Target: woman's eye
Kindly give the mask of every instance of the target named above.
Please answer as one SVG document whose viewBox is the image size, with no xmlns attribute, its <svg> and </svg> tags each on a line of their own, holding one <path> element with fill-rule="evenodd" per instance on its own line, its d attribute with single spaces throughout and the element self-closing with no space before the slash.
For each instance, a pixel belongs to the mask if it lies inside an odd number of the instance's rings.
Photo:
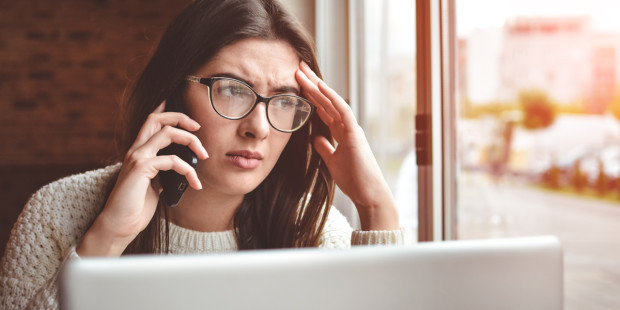
<svg viewBox="0 0 620 310">
<path fill-rule="evenodd" d="M 220 93 L 227 96 L 239 96 L 246 95 L 246 92 L 243 87 L 237 86 L 228 86 L 226 87 L 220 88 Z"/>
<path fill-rule="evenodd" d="M 283 110 L 293 109 L 295 106 L 295 100 L 292 98 L 280 98 L 274 102 L 276 107 Z"/>
</svg>

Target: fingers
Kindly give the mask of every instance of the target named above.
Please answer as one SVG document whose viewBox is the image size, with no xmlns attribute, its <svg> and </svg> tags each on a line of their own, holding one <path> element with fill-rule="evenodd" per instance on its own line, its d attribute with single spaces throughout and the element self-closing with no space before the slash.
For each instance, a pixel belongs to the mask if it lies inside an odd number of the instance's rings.
<svg viewBox="0 0 620 310">
<path fill-rule="evenodd" d="M 322 94 L 319 90 L 316 82 L 312 81 L 308 75 L 301 70 L 296 71 L 296 77 L 300 85 L 303 90 L 304 94 L 316 107 L 320 117 L 322 121 L 323 121 L 328 125 L 334 121 L 341 121 L 340 116 L 338 112 L 329 101 L 329 99 Z"/>
<path fill-rule="evenodd" d="M 165 101 L 155 109 L 155 111 L 148 116 L 139 133 L 134 143 L 130 149 L 134 149 L 144 144 L 156 133 L 166 126 L 176 127 L 177 126 L 189 131 L 196 131 L 202 126 L 188 116 L 182 113 L 172 112 L 163 112 L 165 108 Z"/>
<path fill-rule="evenodd" d="M 339 96 L 336 92 L 325 84 L 309 67 L 303 60 L 300 65 L 300 69 L 296 74 L 305 94 L 316 104 L 317 102 L 323 109 L 329 117 L 335 121 L 342 121 L 347 126 L 354 125 L 356 122 L 350 107 L 343 98 Z"/>
<path fill-rule="evenodd" d="M 125 161 L 129 166 L 138 167 L 140 171 L 146 172 L 148 177 L 153 181 L 157 181 L 155 177 L 160 170 L 173 170 L 186 177 L 191 187 L 198 189 L 202 188 L 195 169 L 179 157 L 174 155 L 163 155 L 157 156 L 157 152 L 173 143 L 188 146 L 196 155 L 200 159 L 207 159 L 209 156 L 206 150 L 197 136 L 188 131 L 197 131 L 202 126 L 188 116 L 182 113 L 172 112 L 165 112 L 165 100 L 148 116 L 131 148 L 129 150 L 126 156 Z"/>
<path fill-rule="evenodd" d="M 153 168 L 159 171 L 173 170 L 178 173 L 185 176 L 190 186 L 195 189 L 198 190 L 202 189 L 202 185 L 200 181 L 194 168 L 184 161 L 177 156 L 171 155 L 165 156 L 158 156 L 150 159 L 149 161 Z"/>
<path fill-rule="evenodd" d="M 317 97 L 323 94 L 315 94 L 310 90 L 314 88 L 318 91 L 318 88 L 313 84 L 298 70 L 297 76 L 304 93 L 305 97 L 310 100 L 311 103 L 316 107 L 316 111 L 320 119 L 327 125 L 331 127 L 334 121 L 334 119 L 325 109 L 322 105 L 317 103 L 329 99 L 323 97 L 323 98 Z M 335 113 L 333 110 L 331 114 Z"/>
<path fill-rule="evenodd" d="M 330 164 L 331 158 L 335 150 L 333 146 L 331 144 L 326 138 L 322 136 L 317 136 L 319 137 L 316 137 L 313 144 L 315 149 L 319 154 L 325 163 L 329 166 Z"/>
<path fill-rule="evenodd" d="M 320 90 L 329 100 L 338 112 L 345 126 L 353 126 L 357 124 L 352 111 L 350 107 L 342 97 L 340 96 L 324 82 L 320 81 L 318 85 Z"/>
<path fill-rule="evenodd" d="M 203 159 L 208 158 L 208 154 L 199 139 L 193 134 L 181 129 L 169 126 L 165 126 L 164 128 L 152 136 L 147 142 L 135 149 L 129 153 L 134 153 L 134 156 L 141 157 L 153 157 L 162 149 L 173 143 L 187 146 L 195 153 L 198 158 Z"/>
<path fill-rule="evenodd" d="M 173 143 L 187 145 L 199 158 L 204 159 L 208 158 L 208 154 L 197 137 L 189 132 L 173 127 L 167 126 L 152 137 L 146 143 L 134 150 L 128 153 L 127 161 L 135 163 L 143 163 L 150 166 L 146 167 L 151 173 L 151 178 L 154 178 L 158 171 L 165 170 L 173 170 L 185 176 L 192 187 L 199 190 L 202 186 L 193 167 L 176 155 L 164 155 L 156 156 L 158 151 Z"/>
</svg>

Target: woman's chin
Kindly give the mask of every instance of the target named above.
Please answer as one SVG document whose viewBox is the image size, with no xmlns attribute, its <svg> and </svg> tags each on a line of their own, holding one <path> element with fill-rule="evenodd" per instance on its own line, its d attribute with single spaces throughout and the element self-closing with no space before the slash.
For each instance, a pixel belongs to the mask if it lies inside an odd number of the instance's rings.
<svg viewBox="0 0 620 310">
<path fill-rule="evenodd" d="M 235 179 L 221 180 L 217 186 L 218 191 L 228 195 L 234 196 L 241 195 L 245 195 L 251 192 L 259 186 L 262 181 L 253 180 L 249 180 L 242 178 L 233 178 Z"/>
</svg>

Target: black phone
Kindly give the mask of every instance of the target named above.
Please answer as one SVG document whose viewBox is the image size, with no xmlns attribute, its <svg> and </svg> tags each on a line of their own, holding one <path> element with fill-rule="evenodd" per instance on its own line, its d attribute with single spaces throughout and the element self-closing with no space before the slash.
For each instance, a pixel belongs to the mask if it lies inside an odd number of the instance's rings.
<svg viewBox="0 0 620 310">
<path fill-rule="evenodd" d="M 189 185 L 185 176 L 180 174 L 173 170 L 159 171 L 159 179 L 163 190 L 160 199 L 165 199 L 166 204 L 171 207 L 177 206 L 182 196 Z M 157 155 L 176 155 L 196 169 L 198 164 L 198 159 L 194 152 L 190 150 L 187 146 L 174 143 L 160 150 Z"/>
<path fill-rule="evenodd" d="M 165 202 L 168 206 L 173 207 L 177 206 L 182 196 L 189 185 L 186 177 L 173 170 L 166 171 L 160 171 L 158 175 L 163 190 L 160 199 L 165 199 Z M 173 143 L 168 146 L 160 150 L 156 155 L 175 155 L 182 159 L 195 169 L 198 167 L 198 159 L 194 152 L 187 146 Z M 181 106 L 179 105 L 180 99 L 178 95 L 174 95 L 166 101 L 166 111 L 184 112 Z"/>
</svg>

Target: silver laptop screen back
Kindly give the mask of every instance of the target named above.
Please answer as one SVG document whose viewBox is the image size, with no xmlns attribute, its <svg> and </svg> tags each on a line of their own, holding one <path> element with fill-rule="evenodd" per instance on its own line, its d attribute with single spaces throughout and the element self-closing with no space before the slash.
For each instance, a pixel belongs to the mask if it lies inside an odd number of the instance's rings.
<svg viewBox="0 0 620 310">
<path fill-rule="evenodd" d="M 553 237 L 526 238 L 430 243 L 404 247 L 357 247 L 350 250 L 323 250 L 319 249 L 252 251 L 236 253 L 193 256 L 140 256 L 115 259 L 84 259 L 68 265 L 63 271 L 60 290 L 61 309 L 300 309 L 474 309 L 478 310 L 493 309 L 563 309 L 563 274 L 562 251 L 559 241 Z"/>
</svg>

